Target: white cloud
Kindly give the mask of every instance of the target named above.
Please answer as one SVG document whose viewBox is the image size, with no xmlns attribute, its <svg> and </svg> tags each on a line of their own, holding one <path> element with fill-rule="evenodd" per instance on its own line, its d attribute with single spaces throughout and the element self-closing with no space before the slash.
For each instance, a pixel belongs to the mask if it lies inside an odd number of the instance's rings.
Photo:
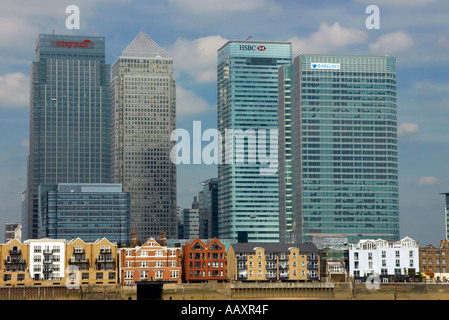
<svg viewBox="0 0 449 320">
<path fill-rule="evenodd" d="M 22 147 L 28 148 L 29 146 L 29 140 L 27 139 L 23 139 L 21 142 L 21 146 L 24 146 Z"/>
<path fill-rule="evenodd" d="M 429 93 L 444 93 L 449 92 L 449 84 L 443 83 L 423 82 L 417 82 L 412 86 L 416 89 L 422 92 Z"/>
<path fill-rule="evenodd" d="M 444 48 L 449 49 L 449 37 L 446 35 L 443 35 L 439 36 L 439 37 L 437 41 L 438 45 Z"/>
<path fill-rule="evenodd" d="M 438 178 L 431 176 L 425 176 L 427 177 L 422 177 L 418 182 L 419 185 L 430 185 L 437 184 L 440 180 Z"/>
<path fill-rule="evenodd" d="M 412 135 L 420 132 L 420 129 L 418 125 L 414 123 L 403 123 L 398 126 L 398 136 L 401 137 Z"/>
<path fill-rule="evenodd" d="M 400 7 L 405 8 L 415 6 L 420 6 L 434 3 L 439 1 L 441 0 L 358 0 L 358 2 L 367 4 L 368 5 L 388 6 L 395 7 Z"/>
<path fill-rule="evenodd" d="M 376 54 L 396 54 L 402 52 L 411 48 L 414 44 L 413 38 L 402 31 L 395 32 L 383 35 L 378 38 L 377 42 L 369 44 L 369 50 Z"/>
<path fill-rule="evenodd" d="M 294 37 L 289 40 L 292 42 L 293 52 L 294 56 L 301 53 L 330 53 L 335 50 L 344 48 L 348 46 L 361 43 L 365 41 L 368 35 L 364 31 L 342 27 L 337 21 L 333 25 L 329 25 L 324 22 L 320 24 L 319 30 L 313 33 L 307 38 L 302 38 Z"/>
<path fill-rule="evenodd" d="M 25 74 L 18 72 L 14 73 L 9 73 L 3 76 L 0 75 L 0 108 L 23 107 L 27 107 L 29 103 L 29 78 Z"/>
<path fill-rule="evenodd" d="M 257 9 L 272 10 L 280 10 L 280 7 L 274 1 L 270 0 L 243 0 L 245 1 L 237 0 L 171 0 L 167 0 L 169 4 L 174 5 L 185 11 L 198 14 L 211 13 L 241 12 L 253 11 Z"/>
<path fill-rule="evenodd" d="M 216 68 L 217 50 L 228 41 L 220 36 L 208 36 L 192 40 L 188 40 L 184 38 L 178 38 L 172 46 L 168 49 L 175 62 L 175 71 L 184 72 L 190 75 L 197 83 L 213 83 L 216 79 Z"/>
<path fill-rule="evenodd" d="M 204 113 L 213 110 L 213 106 L 210 105 L 207 101 L 200 97 L 196 95 L 193 91 L 187 90 L 183 88 L 178 85 L 176 89 L 177 93 L 177 114 L 186 114 L 188 115 L 193 114 Z"/>
</svg>

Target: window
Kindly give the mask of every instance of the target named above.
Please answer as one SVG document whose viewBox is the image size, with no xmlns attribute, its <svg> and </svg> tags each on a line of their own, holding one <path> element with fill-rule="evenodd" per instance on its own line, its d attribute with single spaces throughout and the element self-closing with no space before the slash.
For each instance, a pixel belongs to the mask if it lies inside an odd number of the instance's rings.
<svg viewBox="0 0 449 320">
<path fill-rule="evenodd" d="M 148 261 L 140 261 L 140 267 L 148 267 Z"/>
<path fill-rule="evenodd" d="M 125 272 L 125 279 L 132 279 L 133 277 L 133 271 L 128 271 L 130 270 L 126 271 Z"/>
<path fill-rule="evenodd" d="M 97 274 L 96 272 L 96 279 L 98 280 L 102 280 L 103 278 L 103 273 L 102 272 L 98 272 Z"/>
<path fill-rule="evenodd" d="M 148 271 L 146 270 L 141 270 L 140 273 L 140 279 L 148 279 Z"/>
</svg>

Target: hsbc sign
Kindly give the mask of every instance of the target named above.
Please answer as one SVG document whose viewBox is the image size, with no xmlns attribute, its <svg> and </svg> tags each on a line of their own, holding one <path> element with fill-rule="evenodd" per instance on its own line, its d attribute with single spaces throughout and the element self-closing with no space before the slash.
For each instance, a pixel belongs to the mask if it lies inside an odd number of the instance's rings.
<svg viewBox="0 0 449 320">
<path fill-rule="evenodd" d="M 240 50 L 243 51 L 260 51 L 262 52 L 266 50 L 267 48 L 263 45 L 240 45 Z"/>
</svg>

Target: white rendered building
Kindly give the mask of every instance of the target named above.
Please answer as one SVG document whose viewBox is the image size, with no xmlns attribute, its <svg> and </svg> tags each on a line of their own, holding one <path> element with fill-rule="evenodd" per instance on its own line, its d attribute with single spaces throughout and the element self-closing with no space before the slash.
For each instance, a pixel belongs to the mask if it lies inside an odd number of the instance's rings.
<svg viewBox="0 0 449 320">
<path fill-rule="evenodd" d="M 25 241 L 24 243 L 29 245 L 29 269 L 30 277 L 36 280 L 60 280 L 64 278 L 65 270 L 65 240 L 61 239 L 55 239 L 44 238 L 40 239 L 30 239 Z"/>
<path fill-rule="evenodd" d="M 365 240 L 361 240 L 356 244 L 349 244 L 349 275 L 355 279 L 361 277 L 376 276 L 380 276 L 385 283 L 389 280 L 388 276 L 403 276 L 417 274 L 419 270 L 419 257 L 418 250 L 420 244 L 407 236 L 399 241 L 392 241 L 380 239 L 374 240 L 369 239 Z"/>
</svg>

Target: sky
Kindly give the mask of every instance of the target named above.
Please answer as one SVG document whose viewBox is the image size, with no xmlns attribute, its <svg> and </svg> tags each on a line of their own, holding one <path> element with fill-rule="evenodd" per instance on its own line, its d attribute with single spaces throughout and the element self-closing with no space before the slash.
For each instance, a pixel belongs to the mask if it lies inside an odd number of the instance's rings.
<svg viewBox="0 0 449 320">
<path fill-rule="evenodd" d="M 391 55 L 397 58 L 398 96 L 398 134 L 400 209 L 400 237 L 409 236 L 424 246 L 430 244 L 437 246 L 445 237 L 444 192 L 449 192 L 449 131 L 447 123 L 449 118 L 449 0 L 163 0 L 69 0 L 3 0 L 0 16 L 0 241 L 4 240 L 4 223 L 21 221 L 21 194 L 26 188 L 26 171 L 29 135 L 29 73 L 31 64 L 34 59 L 36 38 L 41 33 L 106 36 L 106 62 L 112 64 L 132 40 L 142 31 L 169 52 L 174 61 L 177 84 L 177 128 L 192 130 L 193 121 L 201 121 L 202 130 L 216 127 L 217 118 L 216 61 L 217 49 L 230 40 L 275 41 L 292 41 L 293 57 L 301 53 L 315 53 L 361 55 Z M 201 189 L 200 182 L 218 175 L 216 165 L 178 165 L 178 204 L 181 209 L 190 207 L 193 198 Z M 67 9 L 71 4 L 79 7 L 80 29 L 66 29 Z M 378 29 L 368 28 L 374 12 L 366 9 L 372 4 L 378 7 Z"/>
</svg>

